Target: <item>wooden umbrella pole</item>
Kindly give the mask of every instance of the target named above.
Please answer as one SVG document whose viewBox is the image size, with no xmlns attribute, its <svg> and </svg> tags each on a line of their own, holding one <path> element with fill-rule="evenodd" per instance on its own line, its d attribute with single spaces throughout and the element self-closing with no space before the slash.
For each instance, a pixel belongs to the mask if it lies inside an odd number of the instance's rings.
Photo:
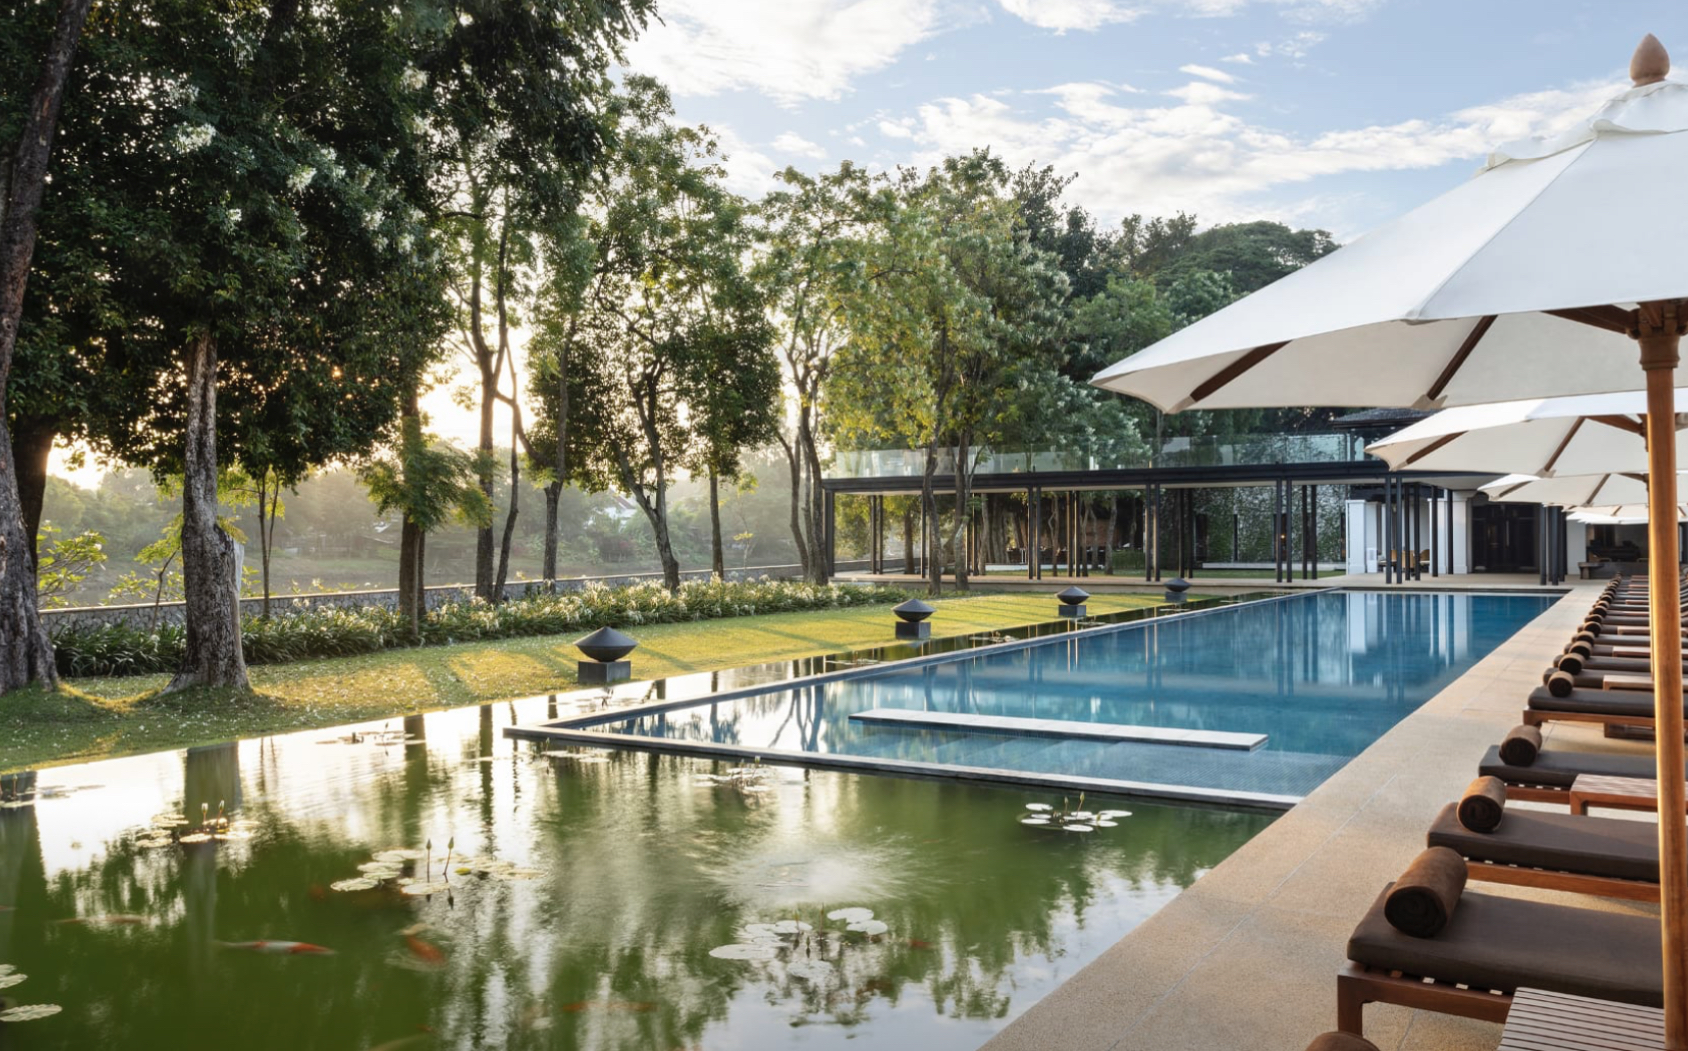
<svg viewBox="0 0 1688 1051">
<path fill-rule="evenodd" d="M 1685 823 L 1684 738 L 1684 709 L 1679 588 L 1679 548 L 1676 524 L 1675 399 L 1674 382 L 1686 305 L 1681 301 L 1642 303 L 1636 315 L 1641 364 L 1646 375 L 1648 412 L 1646 430 L 1649 464 L 1649 575 L 1655 703 L 1661 890 L 1660 898 L 1666 1047 L 1675 1051 L 1688 1050 L 1688 827 Z"/>
</svg>

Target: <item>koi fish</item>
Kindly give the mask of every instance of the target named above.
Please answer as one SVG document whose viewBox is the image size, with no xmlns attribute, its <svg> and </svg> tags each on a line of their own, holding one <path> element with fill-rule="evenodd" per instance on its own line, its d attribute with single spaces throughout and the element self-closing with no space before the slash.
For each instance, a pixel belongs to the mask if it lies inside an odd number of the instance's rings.
<svg viewBox="0 0 1688 1051">
<path fill-rule="evenodd" d="M 935 944 L 919 939 L 911 938 L 907 940 L 907 945 L 911 948 L 919 950 L 931 950 L 936 948 Z"/>
<path fill-rule="evenodd" d="M 294 941 L 258 940 L 242 942 L 217 942 L 223 948 L 250 951 L 268 954 L 303 955 L 334 955 L 334 950 L 310 943 Z"/>
<path fill-rule="evenodd" d="M 621 1013 L 647 1013 L 657 1009 L 657 1004 L 649 1002 L 610 1001 L 581 1001 L 562 1005 L 559 1010 L 568 1013 L 576 1013 L 593 1010 Z"/>
<path fill-rule="evenodd" d="M 413 934 L 405 934 L 404 938 L 406 946 L 410 953 L 419 960 L 431 966 L 443 966 L 446 962 L 446 954 L 439 947 L 420 938 Z"/>
<path fill-rule="evenodd" d="M 74 917 L 53 921 L 60 925 L 109 926 L 137 926 L 150 924 L 151 920 L 145 916 L 126 914 L 113 914 L 88 917 Z"/>
</svg>

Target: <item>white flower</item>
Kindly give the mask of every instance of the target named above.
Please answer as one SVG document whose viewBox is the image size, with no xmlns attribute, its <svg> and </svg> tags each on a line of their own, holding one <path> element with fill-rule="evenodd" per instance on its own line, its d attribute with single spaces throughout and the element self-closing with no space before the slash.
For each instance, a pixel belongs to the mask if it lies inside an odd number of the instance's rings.
<svg viewBox="0 0 1688 1051">
<path fill-rule="evenodd" d="M 216 130 L 212 124 L 201 124 L 196 126 L 182 125 L 175 130 L 174 143 L 178 151 L 183 154 L 190 153 L 207 145 L 215 138 Z"/>
<path fill-rule="evenodd" d="M 377 208 L 366 214 L 363 221 L 366 229 L 371 230 L 375 230 L 384 222 L 386 217 L 384 210 Z"/>
<path fill-rule="evenodd" d="M 243 214 L 241 209 L 237 208 L 228 208 L 225 213 L 227 222 L 231 227 L 240 223 Z"/>
<path fill-rule="evenodd" d="M 296 193 L 301 192 L 310 184 L 316 173 L 316 169 L 308 165 L 298 165 L 288 177 L 287 184 L 290 190 Z"/>
<path fill-rule="evenodd" d="M 408 90 L 418 90 L 425 86 L 426 78 L 421 72 L 413 67 L 407 66 L 401 75 L 401 85 Z"/>
<path fill-rule="evenodd" d="M 397 239 L 397 246 L 401 252 L 407 255 L 411 253 L 414 243 L 414 239 L 412 235 L 408 233 L 403 233 Z"/>
<path fill-rule="evenodd" d="M 410 124 L 413 134 L 419 136 L 423 136 L 427 134 L 428 128 L 427 122 L 419 115 L 413 115 L 410 120 Z"/>
</svg>

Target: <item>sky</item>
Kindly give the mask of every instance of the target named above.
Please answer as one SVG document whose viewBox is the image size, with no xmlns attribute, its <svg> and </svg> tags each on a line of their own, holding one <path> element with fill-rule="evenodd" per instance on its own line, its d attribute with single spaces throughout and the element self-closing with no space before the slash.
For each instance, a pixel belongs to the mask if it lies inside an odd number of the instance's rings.
<svg viewBox="0 0 1688 1051">
<path fill-rule="evenodd" d="M 1268 218 L 1350 239 L 1469 178 L 1492 145 L 1555 131 L 1587 115 L 1624 86 L 1630 53 L 1646 31 L 1679 48 L 1688 70 L 1688 7 L 1663 0 L 659 0 L 660 18 L 627 51 L 627 69 L 656 76 L 671 87 L 681 121 L 709 126 L 723 145 L 733 190 L 759 197 L 786 166 L 817 172 L 848 160 L 875 170 L 932 165 L 944 156 L 987 145 L 1017 166 L 1034 162 L 1077 176 L 1067 194 L 1109 227 L 1128 215 L 1194 214 L 1203 225 Z M 434 431 L 472 445 L 476 416 L 452 406 L 449 383 L 426 400 Z M 91 485 L 99 472 L 69 473 L 58 454 L 54 469 Z M 510 427 L 504 416 L 496 432 L 507 442 Z"/>
</svg>

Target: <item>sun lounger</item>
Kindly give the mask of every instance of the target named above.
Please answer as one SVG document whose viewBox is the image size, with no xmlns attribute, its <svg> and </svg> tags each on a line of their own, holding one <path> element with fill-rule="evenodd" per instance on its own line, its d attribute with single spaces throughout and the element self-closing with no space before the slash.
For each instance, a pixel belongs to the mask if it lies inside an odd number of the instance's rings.
<svg viewBox="0 0 1688 1051">
<path fill-rule="evenodd" d="M 1578 775 L 1585 774 L 1652 779 L 1657 775 L 1656 758 L 1650 754 L 1613 754 L 1550 750 L 1540 751 L 1531 765 L 1508 764 L 1500 758 L 1500 746 L 1492 746 L 1479 763 L 1479 775 L 1497 777 L 1505 783 L 1509 800 L 1566 804 L 1572 783 Z"/>
<path fill-rule="evenodd" d="M 1433 937 L 1416 939 L 1393 928 L 1383 914 L 1390 884 L 1356 927 L 1347 945 L 1348 964 L 1338 975 L 1338 1029 L 1362 1036 L 1364 1004 L 1384 1003 L 1504 1023 L 1515 989 L 1528 987 L 1650 1007 L 1662 1004 L 1660 929 L 1657 917 L 1628 915 L 1465 891 L 1446 927 Z"/>
<path fill-rule="evenodd" d="M 1587 722 L 1613 727 L 1653 727 L 1655 713 L 1653 697 L 1648 689 L 1589 689 L 1573 688 L 1565 696 L 1556 696 L 1545 686 L 1531 691 L 1522 718 L 1526 725 L 1539 726 L 1555 721 Z"/>
<path fill-rule="evenodd" d="M 1657 826 L 1647 822 L 1509 809 L 1497 828 L 1488 833 L 1471 832 L 1458 821 L 1456 804 L 1449 803 L 1438 815 L 1427 834 L 1427 846 L 1446 846 L 1465 857 L 1471 879 L 1655 902 L 1659 894 Z"/>
</svg>

